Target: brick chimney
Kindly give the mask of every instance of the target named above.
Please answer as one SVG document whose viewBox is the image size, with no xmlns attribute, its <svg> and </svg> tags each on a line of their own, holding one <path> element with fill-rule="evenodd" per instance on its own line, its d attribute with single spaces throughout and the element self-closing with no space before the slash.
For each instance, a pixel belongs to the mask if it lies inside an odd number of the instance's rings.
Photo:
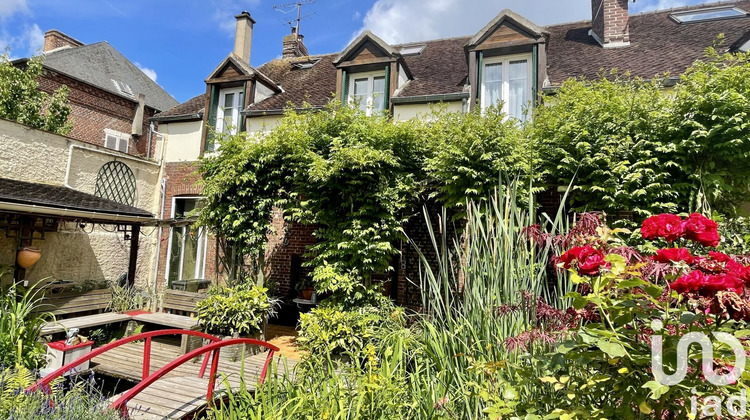
<svg viewBox="0 0 750 420">
<path fill-rule="evenodd" d="M 628 0 L 592 0 L 592 28 L 589 34 L 593 37 L 605 48 L 614 48 L 626 46 L 630 44 L 629 31 Z"/>
<path fill-rule="evenodd" d="M 57 30 L 53 29 L 46 32 L 44 36 L 44 43 L 43 52 L 48 52 L 59 49 L 68 48 L 75 48 L 84 45 L 83 43 Z"/>
<path fill-rule="evenodd" d="M 241 58 L 243 62 L 250 64 L 251 46 L 252 40 L 253 26 L 256 22 L 247 11 L 244 11 L 235 17 L 237 21 L 236 24 L 236 28 L 234 50 L 234 54 Z"/>
<path fill-rule="evenodd" d="M 295 58 L 307 56 L 309 55 L 306 47 L 303 43 L 303 35 L 297 34 L 297 29 L 293 26 L 291 34 L 284 37 L 283 42 L 282 58 L 288 59 L 291 58 Z"/>
</svg>

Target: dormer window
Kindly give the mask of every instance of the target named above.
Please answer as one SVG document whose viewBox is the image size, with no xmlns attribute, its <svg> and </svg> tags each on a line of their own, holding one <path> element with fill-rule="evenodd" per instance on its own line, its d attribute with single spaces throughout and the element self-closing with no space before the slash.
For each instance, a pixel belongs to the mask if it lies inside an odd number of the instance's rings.
<svg viewBox="0 0 750 420">
<path fill-rule="evenodd" d="M 242 110 L 244 102 L 244 94 L 242 88 L 232 88 L 228 89 L 221 89 L 219 97 L 219 105 L 217 110 L 216 127 L 216 133 L 236 134 L 239 128 L 240 118 L 240 113 Z"/>
<path fill-rule="evenodd" d="M 502 111 L 507 115 L 524 122 L 527 118 L 525 111 L 531 105 L 532 89 L 532 58 L 530 54 L 493 57 L 485 58 L 483 62 L 481 89 L 481 105 L 483 110 L 491 106 L 502 106 Z"/>
<path fill-rule="evenodd" d="M 351 74 L 349 85 L 349 102 L 355 106 L 357 106 L 369 116 L 375 113 L 381 112 L 386 109 L 386 76 L 384 70 L 379 72 L 357 73 Z"/>
</svg>

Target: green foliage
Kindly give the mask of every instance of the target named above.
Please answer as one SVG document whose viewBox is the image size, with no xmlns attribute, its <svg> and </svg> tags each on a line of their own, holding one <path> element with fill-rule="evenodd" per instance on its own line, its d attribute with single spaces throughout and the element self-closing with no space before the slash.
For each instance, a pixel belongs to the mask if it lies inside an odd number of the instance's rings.
<svg viewBox="0 0 750 420">
<path fill-rule="evenodd" d="M 746 217 L 720 218 L 717 214 L 712 218 L 719 223 L 719 230 L 721 238 L 721 242 L 716 250 L 731 255 L 750 255 L 750 218 Z"/>
<path fill-rule="evenodd" d="M 496 107 L 489 108 L 482 113 L 478 106 L 474 112 L 466 114 L 438 111 L 422 129 L 425 143 L 430 150 L 425 166 L 431 184 L 436 185 L 437 191 L 431 192 L 447 207 L 466 207 L 467 200 L 478 202 L 487 200 L 497 186 L 497 182 L 489 182 L 497 179 L 503 174 L 521 177 L 519 197 L 527 198 L 524 185 L 528 185 L 527 178 L 535 172 L 532 151 L 525 133 L 519 129 L 515 120 L 505 119 L 505 115 Z"/>
<path fill-rule="evenodd" d="M 665 141 L 665 126 L 671 102 L 658 81 L 647 82 L 613 73 L 612 78 L 603 78 L 597 81 L 569 80 L 542 106 L 536 109 L 532 126 L 533 136 L 538 146 L 540 163 L 548 183 L 553 187 L 574 183 L 571 198 L 575 211 L 602 210 L 615 215 L 620 209 L 633 211 L 640 216 L 673 211 L 678 207 L 678 194 L 672 183 L 670 168 L 676 166 L 673 155 L 674 146 Z"/>
<path fill-rule="evenodd" d="M 674 119 L 667 132 L 678 151 L 673 159 L 683 170 L 676 182 L 680 194 L 693 199 L 693 207 L 705 212 L 711 208 L 725 214 L 734 214 L 738 206 L 750 199 L 750 169 L 746 163 L 750 155 L 750 53 L 718 54 L 714 48 L 708 48 L 704 61 L 698 61 L 684 73 L 675 89 L 672 115 Z"/>
<path fill-rule="evenodd" d="M 404 323 L 403 309 L 397 308 L 392 305 L 384 305 L 384 307 L 365 307 L 348 310 L 327 306 L 318 306 L 311 311 L 300 315 L 300 332 L 297 341 L 300 348 L 320 356 L 345 353 L 351 355 L 359 355 L 366 345 L 376 343 L 379 332 L 383 330 L 390 331 L 403 327 Z"/>
<path fill-rule="evenodd" d="M 242 284 L 232 287 L 217 286 L 209 290 L 207 298 L 198 302 L 196 306 L 197 316 L 206 332 L 219 335 L 230 336 L 238 335 L 243 336 L 250 336 L 261 331 L 263 324 L 267 318 L 275 313 L 276 301 L 268 296 L 266 288 L 254 285 Z"/>
<path fill-rule="evenodd" d="M 0 118 L 11 120 L 35 128 L 61 134 L 67 134 L 73 126 L 67 121 L 72 110 L 68 104 L 69 88 L 63 86 L 50 95 L 40 90 L 37 80 L 42 71 L 42 58 L 38 57 L 30 59 L 26 64 L 26 68 L 22 69 L 11 64 L 7 53 L 0 56 Z"/>
<path fill-rule="evenodd" d="M 703 61 L 697 61 L 682 76 L 672 92 L 665 92 L 660 80 L 649 82 L 615 73 L 596 81 L 569 80 L 535 112 L 532 129 L 544 175 L 549 186 L 567 185 L 574 179 L 575 186 L 571 196 L 575 210 L 603 210 L 613 214 L 620 210 L 632 210 L 641 218 L 653 213 L 699 211 L 709 214 L 712 209 L 730 215 L 737 213 L 740 204 L 750 199 L 750 170 L 745 162 L 750 155 L 750 125 L 747 121 L 750 105 L 750 54 L 742 53 L 720 55 L 710 47 Z"/>
<path fill-rule="evenodd" d="M 45 364 L 45 359 L 46 347 L 38 341 L 42 328 L 46 322 L 50 320 L 51 315 L 38 311 L 41 304 L 42 295 L 40 291 L 32 287 L 25 290 L 15 284 L 6 290 L 0 297 L 0 366 L 11 366 L 18 364 L 30 369 L 41 367 Z"/>
<path fill-rule="evenodd" d="M 286 220 L 315 226 L 316 243 L 308 249 L 317 292 L 331 294 L 334 300 L 350 307 L 383 303 L 384 298 L 371 283 L 371 274 L 391 272 L 393 259 L 398 253 L 397 242 L 403 239 L 402 225 L 417 213 L 428 195 L 450 206 L 463 206 L 467 197 L 484 197 L 492 190 L 501 171 L 509 171 L 526 177 L 530 171 L 531 157 L 520 129 L 513 122 L 503 122 L 504 114 L 492 109 L 486 115 L 437 112 L 429 124 L 413 121 L 395 123 L 384 115 L 368 117 L 359 110 L 332 103 L 325 112 L 289 112 L 278 127 L 262 138 L 248 139 L 241 135 L 221 139 L 221 154 L 204 159 L 202 166 L 207 204 L 201 214 L 201 222 L 224 235 L 246 255 L 259 255 L 265 243 L 274 205 L 282 210 Z"/>
<path fill-rule="evenodd" d="M 26 388 L 32 384 L 36 378 L 28 369 L 16 365 L 16 369 L 4 369 L 0 374 L 0 419 L 34 420 L 42 418 L 52 420 L 88 419 L 95 420 L 115 420 L 120 418 L 116 411 L 108 409 L 100 392 L 92 383 L 85 381 L 79 381 L 67 388 L 61 381 L 51 384 L 51 394 L 40 390 L 30 393 L 25 392 Z"/>
<path fill-rule="evenodd" d="M 118 284 L 113 284 L 109 286 L 112 293 L 112 298 L 108 306 L 108 309 L 115 312 L 121 313 L 132 310 L 140 310 L 149 308 L 152 304 L 153 298 L 148 290 L 139 288 L 135 286 L 121 286 Z"/>
</svg>

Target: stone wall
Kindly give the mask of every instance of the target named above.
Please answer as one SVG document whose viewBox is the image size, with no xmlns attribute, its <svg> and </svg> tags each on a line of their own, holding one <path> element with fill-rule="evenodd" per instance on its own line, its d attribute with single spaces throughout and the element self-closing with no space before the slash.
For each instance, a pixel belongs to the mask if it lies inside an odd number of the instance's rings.
<svg viewBox="0 0 750 420">
<path fill-rule="evenodd" d="M 103 164 L 116 160 L 125 163 L 135 175 L 137 192 L 134 205 L 156 215 L 159 209 L 159 190 L 160 164 L 113 151 L 100 146 L 94 146 L 74 139 L 37 130 L 7 120 L 0 120 L 0 178 L 63 186 L 67 183 L 72 189 L 94 194 L 97 176 Z M 42 249 L 42 257 L 36 265 L 27 271 L 27 279 L 34 281 L 46 278 L 77 281 L 88 281 L 115 280 L 128 269 L 130 242 L 124 239 L 124 233 L 115 231 L 115 225 L 97 225 L 68 222 L 59 224 L 57 232 L 47 232 L 43 240 L 34 240 L 32 244 Z M 143 227 L 141 232 L 136 281 L 139 285 L 151 284 L 157 239 L 153 227 Z M 4 231 L 0 231 L 0 264 L 13 264 L 16 250 L 16 241 L 7 237 Z"/>
</svg>

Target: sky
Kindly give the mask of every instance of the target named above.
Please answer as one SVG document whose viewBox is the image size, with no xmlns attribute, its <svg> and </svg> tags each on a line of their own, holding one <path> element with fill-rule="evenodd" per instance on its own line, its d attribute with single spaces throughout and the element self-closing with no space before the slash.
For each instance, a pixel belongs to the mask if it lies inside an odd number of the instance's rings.
<svg viewBox="0 0 750 420">
<path fill-rule="evenodd" d="M 234 16 L 244 10 L 248 10 L 257 22 L 254 27 L 251 64 L 256 67 L 270 60 L 280 57 L 283 37 L 290 32 L 289 21 L 296 19 L 296 7 L 277 7 L 288 0 L 0 0 L 0 52 L 7 50 L 12 58 L 28 57 L 42 51 L 44 31 L 56 29 L 86 44 L 107 41 L 134 63 L 179 101 L 183 102 L 205 91 L 204 79 L 232 51 L 235 22 Z M 302 15 L 310 15 L 302 20 L 300 32 L 311 55 L 339 52 L 364 29 L 368 29 L 389 43 L 401 43 L 456 36 L 473 35 L 502 10 L 508 8 L 522 15 L 539 25 L 545 25 L 591 19 L 590 0 L 318 0 L 302 7 Z M 701 0 L 637 0 L 630 4 L 631 13 L 636 13 L 705 2 Z M 309 3 L 314 0 L 295 0 Z"/>
</svg>

